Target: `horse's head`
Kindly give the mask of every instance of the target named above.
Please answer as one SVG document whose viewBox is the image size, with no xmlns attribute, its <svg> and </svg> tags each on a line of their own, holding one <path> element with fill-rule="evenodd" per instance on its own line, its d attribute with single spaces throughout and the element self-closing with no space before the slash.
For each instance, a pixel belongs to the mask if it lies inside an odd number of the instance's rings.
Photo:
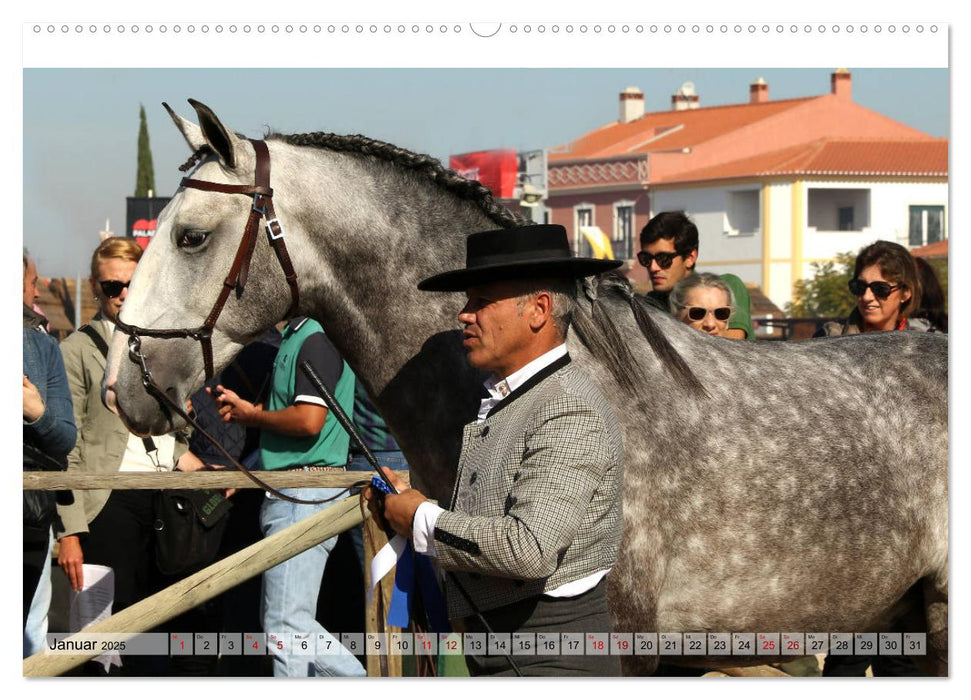
<svg viewBox="0 0 971 700">
<path fill-rule="evenodd" d="M 162 434 L 182 425 L 183 420 L 173 415 L 143 385 L 142 357 L 157 386 L 179 406 L 206 379 L 207 363 L 199 337 L 208 335 L 208 331 L 185 337 L 169 331 L 211 329 L 212 368 L 217 372 L 229 363 L 242 347 L 285 316 L 291 301 L 291 291 L 260 221 L 250 219 L 253 210 L 266 204 L 266 200 L 238 190 L 255 189 L 257 156 L 253 143 L 227 130 L 208 107 L 190 99 L 200 121 L 198 126 L 180 117 L 165 105 L 194 155 L 184 168 L 195 168 L 159 216 L 156 235 L 143 256 L 133 278 L 111 346 L 105 381 L 105 401 L 118 412 L 130 429 L 138 434 Z M 241 242 L 248 227 L 253 228 L 251 260 Z M 141 355 L 131 351 L 133 333 L 138 335 Z M 222 307 L 216 302 L 225 295 Z"/>
</svg>

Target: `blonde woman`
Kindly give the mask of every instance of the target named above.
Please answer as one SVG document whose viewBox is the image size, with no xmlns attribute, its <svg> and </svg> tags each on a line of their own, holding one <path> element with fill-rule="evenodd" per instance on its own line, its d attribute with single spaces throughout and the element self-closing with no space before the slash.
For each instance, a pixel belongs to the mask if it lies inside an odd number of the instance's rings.
<svg viewBox="0 0 971 700">
<path fill-rule="evenodd" d="M 177 462 L 188 471 L 197 460 L 186 449 L 184 437 L 176 434 L 154 437 L 151 444 L 128 432 L 121 419 L 102 404 L 100 393 L 106 363 L 105 352 L 142 251 L 134 239 L 110 237 L 101 243 L 92 255 L 90 287 L 100 309 L 91 322 L 65 339 L 60 346 L 71 392 L 78 435 L 77 444 L 68 457 L 68 469 L 91 473 L 169 470 Z M 154 567 L 152 490 L 75 490 L 73 505 L 57 507 L 64 527 L 56 535 L 60 542 L 59 563 L 76 591 L 84 585 L 83 563 L 100 564 L 113 568 L 115 585 L 113 612 L 117 612 L 145 597 L 158 587 L 158 574 Z"/>
</svg>

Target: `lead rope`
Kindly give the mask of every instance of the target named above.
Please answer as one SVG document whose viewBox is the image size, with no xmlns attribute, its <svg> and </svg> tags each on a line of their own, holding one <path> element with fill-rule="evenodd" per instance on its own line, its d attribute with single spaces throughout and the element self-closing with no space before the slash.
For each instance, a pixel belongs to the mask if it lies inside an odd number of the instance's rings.
<svg viewBox="0 0 971 700">
<path fill-rule="evenodd" d="M 182 418 L 201 434 L 223 454 L 237 470 L 243 473 L 259 487 L 280 499 L 299 504 L 320 504 L 333 501 L 355 488 L 359 488 L 369 482 L 357 482 L 341 490 L 331 498 L 315 500 L 298 499 L 287 495 L 265 483 L 239 462 L 212 436 L 194 419 L 164 392 L 154 381 L 150 373 L 142 375 L 143 385 L 147 391 L 161 401 L 170 409 Z"/>
</svg>

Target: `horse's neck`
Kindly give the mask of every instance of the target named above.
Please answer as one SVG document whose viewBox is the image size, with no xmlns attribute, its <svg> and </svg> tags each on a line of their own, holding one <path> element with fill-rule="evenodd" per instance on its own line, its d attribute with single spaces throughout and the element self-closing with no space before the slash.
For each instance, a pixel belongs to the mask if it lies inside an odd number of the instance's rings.
<svg viewBox="0 0 971 700">
<path fill-rule="evenodd" d="M 311 246 L 300 253 L 311 263 L 303 265 L 301 286 L 308 312 L 320 321 L 373 396 L 380 396 L 389 383 L 401 378 L 402 367 L 417 362 L 433 362 L 439 354 L 456 352 L 446 337 L 459 328 L 456 315 L 463 302 L 461 295 L 424 293 L 417 290 L 418 281 L 435 273 L 464 265 L 464 234 L 499 226 L 474 204 L 464 201 L 419 176 L 401 172 L 391 165 L 366 166 L 354 157 L 318 149 L 296 149 L 305 161 L 308 156 L 319 163 L 315 169 L 302 164 L 293 189 L 299 192 L 296 209 Z M 326 198 L 327 212 L 319 203 Z"/>
</svg>

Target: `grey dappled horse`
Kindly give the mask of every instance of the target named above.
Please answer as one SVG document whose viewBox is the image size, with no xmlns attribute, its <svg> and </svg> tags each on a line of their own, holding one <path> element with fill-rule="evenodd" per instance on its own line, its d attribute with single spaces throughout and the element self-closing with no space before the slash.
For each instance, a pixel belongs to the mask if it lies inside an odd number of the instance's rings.
<svg viewBox="0 0 971 700">
<path fill-rule="evenodd" d="M 569 341 L 571 355 L 613 398 L 625 437 L 625 536 L 608 587 L 617 631 L 807 632 L 880 631 L 902 616 L 906 630 L 927 631 L 932 672 L 947 673 L 947 338 L 937 333 L 878 333 L 797 343 L 734 342 L 701 334 L 635 299 L 626 280 L 612 275 L 581 286 Z M 275 206 L 298 278 L 301 311 L 319 320 L 379 407 L 409 460 L 415 485 L 444 502 L 450 497 L 463 424 L 475 419 L 483 376 L 465 362 L 457 316 L 463 295 L 419 293 L 418 280 L 464 264 L 464 234 L 509 225 L 516 220 L 480 186 L 457 177 L 433 159 L 362 137 L 315 133 L 268 136 Z M 243 196 L 181 188 L 160 216 L 158 231 L 137 269 L 121 317 L 127 323 L 151 329 L 199 325 L 212 307 L 240 239 L 253 200 Z M 265 236 L 260 235 L 242 298 L 231 295 L 212 336 L 217 371 L 287 312 L 291 293 Z M 172 115 L 198 161 L 193 179 L 244 185 L 254 181 L 254 151 L 249 142 L 225 128 L 208 108 L 192 100 L 200 126 Z M 111 348 L 107 394 L 136 433 L 163 433 L 176 427 L 142 387 L 138 367 L 128 358 L 126 335 L 116 332 Z M 157 383 L 179 402 L 201 385 L 204 374 L 199 344 L 189 339 L 142 338 L 142 348 Z M 623 657 L 628 675 L 653 672 L 656 657 Z M 733 658 L 671 661 L 734 665 L 744 661 Z"/>
</svg>

